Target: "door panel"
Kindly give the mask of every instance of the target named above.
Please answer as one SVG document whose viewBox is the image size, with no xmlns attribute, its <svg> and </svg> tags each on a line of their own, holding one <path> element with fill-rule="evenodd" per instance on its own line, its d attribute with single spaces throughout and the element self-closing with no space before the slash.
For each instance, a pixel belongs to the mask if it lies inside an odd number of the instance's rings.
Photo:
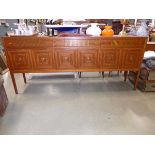
<svg viewBox="0 0 155 155">
<path fill-rule="evenodd" d="M 55 66 L 53 60 L 53 55 L 52 48 L 50 49 L 40 49 L 32 50 L 33 59 L 34 63 L 34 68 L 41 69 L 47 69 L 54 68 Z"/>
<path fill-rule="evenodd" d="M 8 52 L 10 63 L 9 63 L 11 68 L 13 68 L 15 70 L 30 69 L 32 68 L 32 62 L 30 58 L 30 50 L 26 50 L 23 49 L 19 50 L 9 50 Z"/>
<path fill-rule="evenodd" d="M 87 69 L 85 68 L 92 69 L 99 68 L 99 62 L 98 58 L 99 50 L 98 48 L 79 48 L 78 50 L 79 66 L 77 66 L 81 69 Z"/>
<path fill-rule="evenodd" d="M 140 49 L 135 49 L 136 48 L 132 49 L 125 49 L 121 50 L 122 54 L 122 58 L 123 56 L 122 61 L 122 68 L 128 69 L 132 69 L 136 68 L 134 69 L 138 68 L 141 62 L 140 61 L 141 57 L 140 59 L 141 51 Z"/>
<path fill-rule="evenodd" d="M 120 61 L 119 63 L 120 55 L 120 50 L 118 49 L 102 49 L 101 52 L 101 64 L 103 65 L 101 65 L 104 70 L 104 68 L 107 69 L 118 69 L 119 65 Z"/>
<path fill-rule="evenodd" d="M 77 48 L 55 48 L 54 51 L 56 61 L 57 65 L 56 63 L 58 69 L 75 69 L 77 65 L 76 66 L 77 58 Z"/>
</svg>

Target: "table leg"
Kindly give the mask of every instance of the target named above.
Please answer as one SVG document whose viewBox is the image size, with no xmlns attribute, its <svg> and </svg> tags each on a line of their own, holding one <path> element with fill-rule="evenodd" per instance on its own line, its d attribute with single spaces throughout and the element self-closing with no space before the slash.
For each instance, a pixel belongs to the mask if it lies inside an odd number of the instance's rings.
<svg viewBox="0 0 155 155">
<path fill-rule="evenodd" d="M 108 75 L 110 78 L 111 74 L 112 70 L 111 72 L 110 70 Z"/>
<path fill-rule="evenodd" d="M 15 79 L 14 74 L 15 73 L 10 72 L 11 78 L 13 83 L 14 89 L 16 94 L 18 94 L 18 92 Z"/>
<path fill-rule="evenodd" d="M 24 83 L 26 84 L 26 78 L 25 73 L 21 73 L 23 74 Z"/>
<path fill-rule="evenodd" d="M 128 80 L 127 79 L 128 71 L 124 71 L 124 81 Z"/>
<path fill-rule="evenodd" d="M 134 86 L 135 91 L 137 88 L 137 86 L 139 78 L 140 71 L 138 71 L 137 70 L 136 75 Z"/>
<path fill-rule="evenodd" d="M 104 79 L 104 72 L 102 72 L 102 76 Z"/>
<path fill-rule="evenodd" d="M 78 72 L 79 78 L 81 78 L 81 72 Z"/>
</svg>

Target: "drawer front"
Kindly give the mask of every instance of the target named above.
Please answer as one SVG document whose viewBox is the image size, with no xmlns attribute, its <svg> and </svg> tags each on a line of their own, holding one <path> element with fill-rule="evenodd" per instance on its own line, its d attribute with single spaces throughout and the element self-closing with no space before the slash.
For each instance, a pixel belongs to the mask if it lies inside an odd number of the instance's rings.
<svg viewBox="0 0 155 155">
<path fill-rule="evenodd" d="M 34 65 L 34 68 L 39 69 L 46 69 L 55 68 L 55 66 L 53 60 L 53 52 L 52 48 L 50 49 L 38 49 L 30 51 L 32 52 L 32 53 Z"/>
<path fill-rule="evenodd" d="M 121 39 L 123 38 L 120 38 L 116 39 L 111 39 L 101 40 L 101 48 L 105 48 L 116 47 L 143 47 L 141 46 L 145 44 L 145 40 L 140 38 L 139 39 L 135 38 L 129 39 L 130 38 L 125 38 Z"/>
<path fill-rule="evenodd" d="M 98 39 L 64 39 L 58 38 L 60 39 L 54 39 L 53 46 L 56 47 L 99 47 L 100 45 L 100 40 Z"/>
<path fill-rule="evenodd" d="M 78 60 L 79 64 L 78 68 L 83 69 L 98 69 L 99 67 L 99 49 L 97 48 L 79 48 L 78 51 Z"/>
<path fill-rule="evenodd" d="M 104 70 L 104 68 L 107 69 L 117 69 L 119 68 L 120 60 L 120 49 L 102 49 L 101 52 L 101 65 Z"/>
<path fill-rule="evenodd" d="M 75 69 L 77 66 L 77 48 L 54 48 L 54 54 L 55 56 L 57 69 Z"/>
<path fill-rule="evenodd" d="M 24 69 L 24 70 L 28 69 L 32 69 L 32 63 L 30 54 L 30 50 L 24 50 L 20 49 L 22 50 L 15 50 L 15 51 L 13 50 L 7 51 L 9 58 L 10 59 L 7 59 L 9 62 L 11 69 L 16 70 L 20 70 Z"/>
<path fill-rule="evenodd" d="M 7 38 L 5 41 L 5 48 L 11 49 L 20 48 L 20 49 L 23 48 L 36 48 L 41 47 L 39 48 L 44 47 L 52 47 L 53 45 L 53 40 L 51 38 L 47 38 L 43 37 L 45 38 L 29 37 L 13 37 L 15 38 L 9 37 L 11 38 Z"/>
</svg>

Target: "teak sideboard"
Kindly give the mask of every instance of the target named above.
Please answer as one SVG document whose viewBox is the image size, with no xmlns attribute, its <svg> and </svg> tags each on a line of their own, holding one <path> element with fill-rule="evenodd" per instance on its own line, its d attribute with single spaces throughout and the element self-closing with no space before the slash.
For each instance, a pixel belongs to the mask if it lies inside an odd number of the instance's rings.
<svg viewBox="0 0 155 155">
<path fill-rule="evenodd" d="M 18 92 L 14 76 L 14 73 L 22 73 L 26 84 L 26 80 L 25 73 L 65 72 L 93 72 L 116 71 L 125 71 L 126 74 L 128 70 L 129 71 L 134 71 L 137 73 L 137 77 L 135 81 L 134 88 L 136 89 L 140 70 L 140 66 L 142 61 L 147 41 L 146 37 L 127 36 L 125 37 L 116 36 L 110 37 L 93 37 L 89 36 L 67 37 L 29 36 L 13 36 L 9 37 L 3 37 L 3 44 L 6 55 L 8 65 L 16 94 L 19 93 Z"/>
</svg>

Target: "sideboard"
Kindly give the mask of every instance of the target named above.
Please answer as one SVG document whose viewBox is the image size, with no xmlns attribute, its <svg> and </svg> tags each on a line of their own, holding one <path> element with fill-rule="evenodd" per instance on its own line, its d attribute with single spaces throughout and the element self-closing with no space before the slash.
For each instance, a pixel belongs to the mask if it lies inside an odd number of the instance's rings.
<svg viewBox="0 0 155 155">
<path fill-rule="evenodd" d="M 145 51 L 154 51 L 155 53 L 155 42 L 147 42 L 146 48 Z"/>
<path fill-rule="evenodd" d="M 135 71 L 137 74 L 134 86 L 135 90 L 136 88 L 140 70 L 140 66 L 142 61 L 147 41 L 146 37 L 129 36 L 123 37 L 119 36 L 105 37 L 80 36 L 76 37 L 59 37 L 37 36 L 13 36 L 9 37 L 3 37 L 3 44 L 6 55 L 8 65 L 16 94 L 18 94 L 14 73 L 22 73 L 26 84 L 26 80 L 25 73 L 35 73 L 58 72 L 93 72 L 116 71 L 125 71 L 126 74 L 129 71 Z"/>
</svg>

